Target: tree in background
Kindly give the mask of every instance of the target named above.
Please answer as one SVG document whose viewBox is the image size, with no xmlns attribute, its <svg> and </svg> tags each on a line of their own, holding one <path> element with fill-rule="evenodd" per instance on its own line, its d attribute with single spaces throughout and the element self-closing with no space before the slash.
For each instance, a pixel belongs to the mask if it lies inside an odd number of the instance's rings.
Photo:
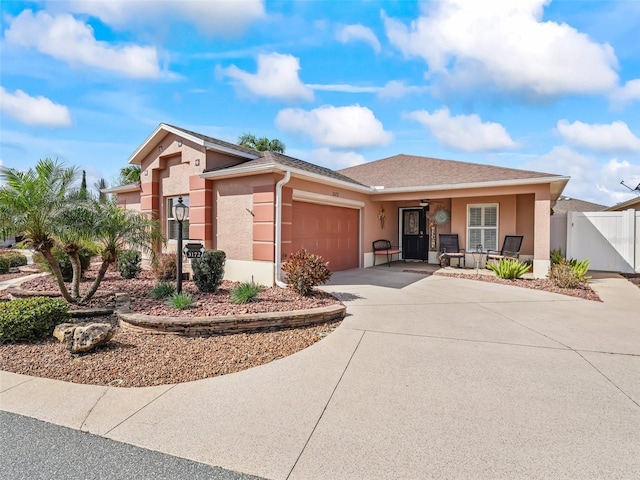
<svg viewBox="0 0 640 480">
<path fill-rule="evenodd" d="M 129 165 L 131 166 L 124 167 L 120 169 L 119 181 L 120 185 L 124 185 L 134 183 L 140 181 L 141 171 L 141 167 L 136 165 Z"/>
<path fill-rule="evenodd" d="M 238 139 L 238 145 L 253 149 L 259 151 L 269 151 L 284 154 L 286 147 L 284 143 L 277 139 L 273 139 L 271 140 L 266 137 L 257 138 L 256 136 L 250 133 L 243 133 Z"/>
<path fill-rule="evenodd" d="M 80 189 L 78 193 L 78 199 L 81 200 L 86 200 L 88 199 L 88 195 L 86 177 L 86 171 L 82 169 L 82 179 Z"/>
<path fill-rule="evenodd" d="M 97 190 L 98 194 L 99 203 L 104 203 L 108 200 L 108 196 L 107 194 L 102 192 L 102 190 L 108 188 L 106 180 L 104 178 L 100 178 L 97 182 L 94 183 L 94 188 Z"/>
</svg>

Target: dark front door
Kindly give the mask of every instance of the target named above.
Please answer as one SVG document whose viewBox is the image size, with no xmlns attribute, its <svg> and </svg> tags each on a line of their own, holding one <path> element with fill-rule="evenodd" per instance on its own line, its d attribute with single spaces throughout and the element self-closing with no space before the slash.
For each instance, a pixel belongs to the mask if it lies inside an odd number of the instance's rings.
<svg viewBox="0 0 640 480">
<path fill-rule="evenodd" d="M 414 209 L 407 209 L 403 210 L 402 221 L 402 242 L 403 258 L 408 259 L 428 260 L 428 233 L 426 229 L 426 208 L 416 208 Z"/>
</svg>

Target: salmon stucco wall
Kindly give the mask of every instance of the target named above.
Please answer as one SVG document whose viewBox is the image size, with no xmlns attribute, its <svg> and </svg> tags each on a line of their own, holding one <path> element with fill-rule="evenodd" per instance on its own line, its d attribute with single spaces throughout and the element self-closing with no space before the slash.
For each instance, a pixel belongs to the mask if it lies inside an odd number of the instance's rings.
<svg viewBox="0 0 640 480">
<path fill-rule="evenodd" d="M 215 234 L 215 243 L 217 249 L 225 251 L 227 258 L 249 261 L 253 260 L 253 240 L 254 218 L 255 213 L 253 195 L 255 187 L 266 185 L 275 185 L 276 179 L 273 174 L 254 176 L 220 180 L 216 180 L 213 185 L 215 224 L 217 228 Z"/>
<path fill-rule="evenodd" d="M 534 237 L 535 231 L 534 224 L 535 194 L 528 194 L 526 195 L 517 195 L 516 200 L 516 231 L 518 235 L 524 235 L 521 251 L 521 254 L 526 256 L 533 255 L 534 251 Z"/>
<path fill-rule="evenodd" d="M 134 192 L 119 193 L 117 196 L 117 205 L 120 207 L 125 209 L 139 211 L 140 209 L 140 191 Z"/>
</svg>

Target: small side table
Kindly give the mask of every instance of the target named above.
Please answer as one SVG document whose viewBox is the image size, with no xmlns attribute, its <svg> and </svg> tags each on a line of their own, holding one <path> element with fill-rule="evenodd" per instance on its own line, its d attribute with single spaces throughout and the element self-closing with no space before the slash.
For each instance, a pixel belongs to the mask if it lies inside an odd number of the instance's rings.
<svg viewBox="0 0 640 480">
<path fill-rule="evenodd" d="M 471 252 L 473 256 L 474 262 L 474 268 L 476 269 L 477 273 L 479 273 L 479 269 L 483 259 L 483 256 L 486 256 L 487 252 L 488 251 L 476 250 L 478 251 L 473 251 Z"/>
</svg>

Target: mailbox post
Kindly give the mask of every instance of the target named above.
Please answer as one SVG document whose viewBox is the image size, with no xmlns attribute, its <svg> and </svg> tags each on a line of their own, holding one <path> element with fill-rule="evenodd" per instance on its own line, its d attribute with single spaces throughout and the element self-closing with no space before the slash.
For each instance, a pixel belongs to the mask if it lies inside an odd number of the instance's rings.
<svg viewBox="0 0 640 480">
<path fill-rule="evenodd" d="M 177 203 L 174 207 L 174 216 L 178 223 L 177 267 L 177 282 L 176 291 L 179 295 L 182 290 L 182 252 L 183 230 L 183 222 L 188 216 L 189 207 L 183 203 L 182 195 L 180 196 Z"/>
</svg>

